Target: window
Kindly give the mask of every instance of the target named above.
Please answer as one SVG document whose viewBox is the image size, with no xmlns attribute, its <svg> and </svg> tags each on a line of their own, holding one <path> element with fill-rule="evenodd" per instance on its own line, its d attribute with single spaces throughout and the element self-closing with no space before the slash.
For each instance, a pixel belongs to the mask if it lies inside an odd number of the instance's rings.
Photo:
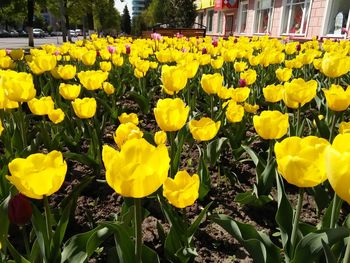
<svg viewBox="0 0 350 263">
<path fill-rule="evenodd" d="M 267 33 L 271 32 L 272 19 L 273 5 L 273 0 L 258 0 L 257 5 L 256 12 L 256 16 L 254 30 L 255 33 Z"/>
<path fill-rule="evenodd" d="M 239 6 L 240 11 L 239 24 L 239 33 L 246 33 L 247 18 L 248 6 L 248 2 L 246 1 L 241 1 L 240 4 L 240 8 Z"/>
<path fill-rule="evenodd" d="M 328 28 L 326 33 L 332 35 L 341 35 L 345 34 L 345 30 L 341 30 L 344 29 L 348 29 L 349 20 L 350 8 L 350 1 L 348 0 L 333 0 L 331 7 L 329 18 Z"/>
<path fill-rule="evenodd" d="M 226 15 L 225 30 L 225 35 L 233 35 L 236 30 L 236 14 L 234 13 L 235 14 Z"/>
<path fill-rule="evenodd" d="M 283 19 L 283 33 L 286 34 L 305 34 L 310 11 L 310 1 L 312 0 L 287 0 L 286 3 L 284 10 Z"/>
<path fill-rule="evenodd" d="M 200 25 L 198 25 L 200 28 L 204 26 L 203 22 L 204 18 L 204 14 L 202 12 L 198 14 L 198 24 Z"/>
<path fill-rule="evenodd" d="M 218 14 L 218 18 L 217 29 L 217 33 L 220 34 L 222 33 L 223 21 L 223 15 L 221 11 L 219 11 Z"/>
<path fill-rule="evenodd" d="M 214 12 L 213 10 L 209 10 L 207 14 L 207 26 L 208 32 L 212 32 L 213 30 L 213 18 Z"/>
</svg>

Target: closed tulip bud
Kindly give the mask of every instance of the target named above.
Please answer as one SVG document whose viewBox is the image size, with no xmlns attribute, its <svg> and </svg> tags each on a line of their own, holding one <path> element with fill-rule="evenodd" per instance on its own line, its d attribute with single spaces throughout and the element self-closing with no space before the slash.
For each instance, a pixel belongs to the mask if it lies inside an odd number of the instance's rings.
<svg viewBox="0 0 350 263">
<path fill-rule="evenodd" d="M 103 145 L 102 158 L 106 171 L 106 180 L 109 186 L 113 188 L 115 192 L 125 197 L 142 198 L 155 192 L 163 184 L 167 177 L 170 166 L 170 160 L 167 148 L 164 144 L 155 147 L 142 138 L 143 139 L 132 139 L 127 141 L 123 146 L 120 151 L 116 151 L 111 146 Z"/>
<path fill-rule="evenodd" d="M 198 174 L 189 175 L 187 171 L 180 171 L 175 175 L 174 179 L 170 178 L 167 178 L 163 186 L 163 196 L 166 197 L 170 204 L 178 208 L 184 208 L 193 204 L 197 199 L 199 195 L 199 188 L 200 182 Z"/>
<path fill-rule="evenodd" d="M 136 125 L 138 125 L 139 124 L 139 120 L 137 114 L 133 113 L 127 114 L 128 113 L 123 113 L 118 117 L 118 121 L 119 120 L 121 124 L 130 122 Z"/>
<path fill-rule="evenodd" d="M 215 137 L 219 130 L 221 122 L 220 121 L 216 122 L 215 123 L 212 119 L 205 117 L 204 117 L 199 120 L 191 120 L 189 123 L 189 129 L 194 139 L 198 141 L 207 141 L 212 139 Z"/>
<path fill-rule="evenodd" d="M 24 56 L 24 52 L 23 49 L 18 49 L 16 50 L 11 50 L 10 55 L 10 57 L 14 60 L 22 60 Z"/>
<path fill-rule="evenodd" d="M 340 85 L 336 85 L 332 84 L 330 88 L 328 90 L 324 88 L 322 89 L 325 95 L 327 103 L 327 105 L 331 110 L 339 112 L 344 111 L 349 107 L 350 103 L 350 91 L 349 86 L 345 91 Z"/>
<path fill-rule="evenodd" d="M 253 117 L 253 121 L 254 127 L 259 136 L 266 140 L 273 139 L 279 139 L 285 135 L 287 134 L 289 126 L 289 121 L 288 115 L 287 113 L 283 114 L 281 112 L 277 111 L 264 111 L 259 115 L 261 116 L 257 116 L 257 115 Z"/>
<path fill-rule="evenodd" d="M 134 124 L 134 123 L 129 122 L 127 123 L 120 124 L 116 130 L 114 137 L 114 140 L 120 149 L 121 149 L 124 143 L 129 140 L 137 138 L 138 139 L 143 137 L 143 132 L 139 130 L 141 129 Z"/>
<path fill-rule="evenodd" d="M 245 71 L 240 73 L 240 77 L 239 83 L 240 87 L 245 87 L 246 85 L 250 85 L 256 82 L 257 75 L 256 71 L 252 69 L 249 69 Z M 244 86 L 242 86 L 240 85 L 245 83 L 244 82 L 240 82 L 242 80 L 246 81 Z"/>
<path fill-rule="evenodd" d="M 119 55 L 115 54 L 113 54 L 112 57 L 112 62 L 114 66 L 118 66 L 119 67 L 123 65 L 124 61 L 123 57 Z"/>
<path fill-rule="evenodd" d="M 322 61 L 321 65 L 322 73 L 328 77 L 332 78 L 336 78 L 346 74 L 349 72 L 350 68 L 350 64 L 349 57 L 339 53 L 335 52 L 331 53 L 326 53 L 323 58 Z"/>
<path fill-rule="evenodd" d="M 41 116 L 49 114 L 49 112 L 53 110 L 54 108 L 54 103 L 51 96 L 47 96 L 49 97 L 41 97 L 40 99 L 34 98 L 27 103 L 30 110 L 34 115 L 38 115 Z"/>
<path fill-rule="evenodd" d="M 98 65 L 100 65 L 100 69 L 105 72 L 109 72 L 111 70 L 112 66 L 111 62 L 107 61 L 103 61 Z"/>
<path fill-rule="evenodd" d="M 326 151 L 325 163 L 326 167 L 326 174 L 329 181 L 336 194 L 342 199 L 349 203 L 350 203 L 349 178 L 350 180 L 350 149 L 349 145 L 350 137 L 350 133 L 346 133 L 337 135 L 334 140 L 331 147 L 329 147 Z"/>
<path fill-rule="evenodd" d="M 283 97 L 283 93 L 284 87 L 283 85 L 275 85 L 271 84 L 273 85 L 269 85 L 264 88 L 263 89 L 263 93 L 264 97 L 267 102 L 271 102 L 273 103 L 281 101 Z"/>
<path fill-rule="evenodd" d="M 0 57 L 0 69 L 14 69 L 15 65 L 14 61 L 9 57 L 5 56 L 7 57 Z"/>
<path fill-rule="evenodd" d="M 234 64 L 234 68 L 236 72 L 241 72 L 247 69 L 248 67 L 247 63 L 242 61 L 243 62 L 235 62 Z"/>
<path fill-rule="evenodd" d="M 11 161 L 8 166 L 11 176 L 6 176 L 7 179 L 23 194 L 28 197 L 36 199 L 41 199 L 45 196 L 49 196 L 58 191 L 64 181 L 67 170 L 67 165 L 63 158 L 62 153 L 58 151 L 53 151 L 47 154 L 38 153 L 33 154 L 24 159 L 22 158 L 17 158 Z"/>
<path fill-rule="evenodd" d="M 218 69 L 222 68 L 224 61 L 222 57 L 217 57 L 216 59 L 212 59 L 211 61 L 211 65 L 214 69 Z"/>
<path fill-rule="evenodd" d="M 128 54 L 128 56 L 131 52 L 131 47 L 128 43 L 125 47 L 126 49 L 126 54 Z"/>
<path fill-rule="evenodd" d="M 197 73 L 199 66 L 199 62 L 195 60 L 192 61 L 188 63 L 186 63 L 185 68 L 187 72 L 187 77 L 190 78 L 194 78 Z"/>
<path fill-rule="evenodd" d="M 276 142 L 274 149 L 279 173 L 286 179 L 288 183 L 292 184 L 298 187 L 313 187 L 318 185 L 327 179 L 325 163 L 325 152 L 330 143 L 326 139 L 310 136 L 303 138 L 293 136 L 285 139 L 281 142 Z"/>
<path fill-rule="evenodd" d="M 181 129 L 185 124 L 187 120 L 189 113 L 190 108 L 187 106 L 185 104 L 182 100 L 178 98 L 174 99 L 166 98 L 168 99 L 162 99 L 158 100 L 156 107 L 154 111 L 155 118 L 158 125 L 163 131 L 177 131 Z"/>
<path fill-rule="evenodd" d="M 84 65 L 89 66 L 95 65 L 94 64 L 96 60 L 96 56 L 98 56 L 96 51 L 92 50 L 89 51 L 83 54 L 81 58 Z"/>
<path fill-rule="evenodd" d="M 170 66 L 164 65 L 162 68 L 161 80 L 163 85 L 163 88 L 167 90 L 168 92 L 173 93 L 178 93 L 180 90 L 184 89 L 187 83 L 187 71 L 184 71 L 184 69 L 180 67 L 174 66 Z"/>
<path fill-rule="evenodd" d="M 291 78 L 292 74 L 292 69 L 286 68 L 280 68 L 275 71 L 276 75 L 276 77 L 277 77 L 279 81 L 284 82 L 288 81 Z"/>
<path fill-rule="evenodd" d="M 213 74 L 203 74 L 201 80 L 201 85 L 204 91 L 208 94 L 216 94 L 223 84 L 223 77 L 221 74 L 217 73 Z"/>
<path fill-rule="evenodd" d="M 44 54 L 46 55 L 42 55 L 34 56 L 33 59 L 32 64 L 30 64 L 28 65 L 32 68 L 30 69 L 35 69 L 37 71 L 42 72 L 38 74 L 40 74 L 44 72 L 50 71 L 56 67 L 57 61 L 56 57 L 53 55 L 48 55 Z M 36 74 L 35 71 L 34 73 Z M 32 67 L 33 65 L 33 68 Z"/>
<path fill-rule="evenodd" d="M 204 48 L 202 48 L 202 54 L 207 54 L 207 50 L 204 46 Z"/>
<path fill-rule="evenodd" d="M 63 109 L 54 109 L 49 112 L 48 116 L 50 120 L 51 121 L 55 124 L 61 123 L 64 119 L 65 115 L 63 111 L 61 110 Z"/>
<path fill-rule="evenodd" d="M 76 71 L 76 66 L 71 65 L 67 65 L 63 66 L 61 65 L 57 67 L 57 72 L 61 79 L 68 80 L 73 79 L 75 77 Z"/>
<path fill-rule="evenodd" d="M 91 118 L 95 115 L 96 111 L 97 104 L 95 99 L 93 98 L 85 98 L 81 99 L 77 98 L 72 103 L 73 109 L 75 113 L 79 118 L 84 119 Z"/>
<path fill-rule="evenodd" d="M 296 51 L 300 52 L 299 51 L 301 50 L 301 46 L 302 45 L 298 44 L 296 46 Z"/>
<path fill-rule="evenodd" d="M 81 89 L 81 85 L 69 84 L 61 83 L 59 87 L 59 93 L 64 99 L 69 100 L 74 100 L 79 96 Z"/>
<path fill-rule="evenodd" d="M 167 140 L 167 136 L 166 132 L 162 131 L 157 131 L 154 136 L 154 140 L 157 145 L 164 144 L 165 144 Z"/>
<path fill-rule="evenodd" d="M 104 82 L 102 85 L 102 87 L 105 93 L 109 95 L 113 94 L 115 92 L 115 88 L 114 87 L 111 83 L 107 82 Z"/>
<path fill-rule="evenodd" d="M 244 116 L 244 108 L 243 106 L 236 103 L 235 101 L 231 100 L 228 104 L 225 114 L 226 117 L 229 122 L 234 123 L 241 122 Z"/>
<path fill-rule="evenodd" d="M 344 122 L 344 121 L 340 123 L 339 126 L 339 133 L 342 134 L 346 133 L 350 133 L 350 122 Z"/>
<path fill-rule="evenodd" d="M 8 206 L 8 218 L 12 224 L 21 225 L 19 226 L 24 225 L 28 222 L 29 222 L 32 216 L 32 207 L 30 202 L 27 197 L 20 193 L 10 198 Z"/>
</svg>

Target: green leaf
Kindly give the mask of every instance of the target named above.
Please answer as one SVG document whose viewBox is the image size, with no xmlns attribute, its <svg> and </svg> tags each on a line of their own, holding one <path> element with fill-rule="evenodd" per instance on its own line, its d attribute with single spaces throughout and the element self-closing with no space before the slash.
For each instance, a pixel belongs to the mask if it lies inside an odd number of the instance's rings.
<svg viewBox="0 0 350 263">
<path fill-rule="evenodd" d="M 309 234 L 304 237 L 297 245 L 294 257 L 291 263 L 304 263 L 306 258 L 308 262 L 320 262 L 319 259 L 322 254 L 324 248 L 322 242 L 325 242 L 329 247 L 336 243 L 342 240 L 350 235 L 350 229 L 344 227 L 340 227 L 335 229 L 321 230 Z"/>
<path fill-rule="evenodd" d="M 200 158 L 198 168 L 198 173 L 200 180 L 199 195 L 199 199 L 202 200 L 203 200 L 210 190 L 210 186 L 211 182 L 208 168 L 206 162 L 205 157 L 202 151 L 200 149 Z"/>
<path fill-rule="evenodd" d="M 143 245 L 142 248 L 142 262 L 160 263 L 160 261 L 157 253 L 152 249 L 145 245 Z"/>
<path fill-rule="evenodd" d="M 150 99 L 133 91 L 131 91 L 127 94 L 129 94 L 129 98 L 136 102 L 139 106 L 142 112 L 146 114 L 150 112 L 151 105 L 150 100 Z"/>
<path fill-rule="evenodd" d="M 235 196 L 234 201 L 239 203 L 243 205 L 255 206 L 260 207 L 265 205 L 273 200 L 271 196 L 262 195 L 258 196 L 252 191 L 246 191 L 248 192 L 239 193 Z"/>
<path fill-rule="evenodd" d="M 93 254 L 96 249 L 105 239 L 109 237 L 112 233 L 108 228 L 100 226 L 90 231 L 83 233 L 75 235 L 68 240 L 65 244 L 62 253 L 61 263 L 66 262 L 77 263 L 81 263 L 86 262 L 89 257 Z"/>
<path fill-rule="evenodd" d="M 222 148 L 228 140 L 227 138 L 223 137 L 212 141 L 207 145 L 206 150 L 206 157 L 209 162 L 210 162 L 211 166 L 214 166 L 219 158 L 222 151 Z"/>
<path fill-rule="evenodd" d="M 258 178 L 257 191 L 259 195 L 266 195 L 270 193 L 273 185 L 273 183 L 275 176 L 275 158 L 268 163 L 266 165 L 262 173 L 260 174 L 257 170 L 258 175 L 257 173 Z M 261 163 L 260 161 L 259 164 Z"/>
<path fill-rule="evenodd" d="M 108 228 L 114 235 L 118 257 L 120 263 L 131 263 L 135 262 L 135 258 L 134 249 L 135 246 L 128 233 L 125 229 L 125 227 L 123 224 L 116 222 L 112 223 L 108 222 L 102 222 L 101 225 Z"/>
<path fill-rule="evenodd" d="M 230 217 L 225 215 L 213 214 L 209 219 L 216 223 L 222 227 L 230 234 L 240 242 L 247 250 L 255 262 L 260 263 L 271 263 L 282 262 L 280 250 L 277 246 L 273 244 L 269 237 L 263 232 L 259 232 L 251 225 L 238 222 L 234 220 Z"/>
<path fill-rule="evenodd" d="M 8 210 L 8 203 L 10 199 L 10 194 L 0 205 L 0 243 L 3 244 L 4 244 L 2 249 L 5 251 L 6 249 L 6 244 L 5 240 L 7 239 L 9 227 Z"/>
<path fill-rule="evenodd" d="M 32 263 L 26 259 L 22 256 L 21 255 L 12 245 L 8 240 L 6 243 L 8 249 L 11 254 L 11 255 L 16 263 Z"/>
<path fill-rule="evenodd" d="M 191 240 L 193 236 L 198 229 L 198 228 L 201 223 L 203 219 L 206 215 L 208 210 L 212 204 L 212 202 L 210 202 L 201 212 L 193 222 L 190 226 L 187 231 L 187 237 L 190 241 Z"/>
<path fill-rule="evenodd" d="M 335 209 L 336 212 L 335 217 L 335 222 L 337 222 L 339 218 L 340 213 L 340 209 L 343 203 L 342 199 L 334 195 L 334 197 L 327 208 L 323 217 L 322 218 L 322 224 L 321 222 L 322 229 L 325 229 L 330 227 L 332 214 L 333 203 L 336 202 L 335 205 L 336 206 Z"/>
<path fill-rule="evenodd" d="M 86 155 L 70 152 L 66 152 L 62 154 L 64 155 L 64 157 L 68 159 L 75 160 L 83 164 L 89 165 L 95 169 L 99 167 L 98 161 L 97 163 L 94 159 L 93 159 Z"/>
<path fill-rule="evenodd" d="M 284 191 L 283 179 L 279 176 L 277 172 L 276 173 L 277 194 L 278 200 L 278 208 L 275 217 L 275 219 L 280 229 L 281 234 L 282 244 L 283 247 L 287 257 L 288 257 L 289 245 L 290 241 L 289 238 L 291 237 L 293 221 L 293 209 L 289 201 L 286 196 L 285 189 Z"/>
<path fill-rule="evenodd" d="M 266 164 L 266 161 L 253 151 L 250 147 L 245 145 L 241 145 L 241 146 L 248 154 L 251 158 L 255 165 L 257 167 L 259 163 L 262 163 L 265 168 Z"/>
<path fill-rule="evenodd" d="M 36 237 L 36 242 L 38 242 L 42 258 L 43 258 L 44 262 L 47 262 L 49 254 L 50 254 L 50 248 L 46 226 L 45 220 L 43 215 L 42 214 L 34 204 L 32 204 L 32 208 L 33 214 L 32 219 L 32 223 Z"/>
<path fill-rule="evenodd" d="M 330 248 L 323 240 L 321 240 L 322 242 L 323 251 L 325 256 L 326 260 L 327 263 L 337 263 L 337 261 Z"/>
</svg>

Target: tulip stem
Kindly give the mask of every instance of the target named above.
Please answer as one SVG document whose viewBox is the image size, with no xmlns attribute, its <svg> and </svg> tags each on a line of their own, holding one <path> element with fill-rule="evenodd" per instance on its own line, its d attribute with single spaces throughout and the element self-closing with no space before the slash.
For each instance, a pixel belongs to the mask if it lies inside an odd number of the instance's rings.
<svg viewBox="0 0 350 263">
<path fill-rule="evenodd" d="M 29 259 L 30 255 L 30 247 L 28 237 L 26 230 L 25 225 L 21 226 L 20 225 L 20 229 L 22 233 L 24 243 L 26 254 L 26 258 Z"/>
<path fill-rule="evenodd" d="M 214 96 L 212 95 L 210 95 L 210 107 L 211 113 L 210 111 L 211 116 L 211 119 L 215 118 L 214 117 Z"/>
<path fill-rule="evenodd" d="M 347 244 L 345 253 L 343 261 L 343 263 L 350 263 L 350 237 L 348 237 L 347 240 Z"/>
<path fill-rule="evenodd" d="M 297 110 L 297 116 L 296 131 L 296 136 L 300 136 L 302 135 L 300 131 L 299 132 L 300 126 L 300 115 L 301 111 L 300 110 L 300 105 Z"/>
<path fill-rule="evenodd" d="M 336 112 L 333 112 L 333 114 L 330 130 L 330 135 L 329 140 L 332 144 L 333 140 L 333 137 L 335 125 L 336 124 L 337 114 Z"/>
<path fill-rule="evenodd" d="M 292 258 L 293 257 L 296 246 L 297 237 L 298 229 L 300 214 L 302 206 L 303 200 L 304 190 L 303 188 L 299 188 L 298 202 L 296 208 L 295 214 L 293 220 L 293 225 L 291 237 L 291 249 L 290 258 Z"/>
<path fill-rule="evenodd" d="M 51 242 L 52 236 L 52 232 L 51 217 L 51 213 L 49 205 L 47 196 L 44 195 L 44 205 L 45 215 L 46 225 L 47 233 L 49 241 L 50 242 Z"/>
<path fill-rule="evenodd" d="M 134 198 L 134 219 L 135 225 L 134 223 L 135 229 L 135 262 L 137 263 L 141 263 L 142 261 L 142 213 L 141 200 L 143 199 L 138 198 Z"/>
<path fill-rule="evenodd" d="M 331 228 L 335 228 L 337 219 L 338 219 L 339 215 L 339 213 L 342 201 L 337 195 L 338 194 L 334 193 L 334 198 L 333 198 L 331 214 L 330 223 L 329 227 Z"/>
</svg>

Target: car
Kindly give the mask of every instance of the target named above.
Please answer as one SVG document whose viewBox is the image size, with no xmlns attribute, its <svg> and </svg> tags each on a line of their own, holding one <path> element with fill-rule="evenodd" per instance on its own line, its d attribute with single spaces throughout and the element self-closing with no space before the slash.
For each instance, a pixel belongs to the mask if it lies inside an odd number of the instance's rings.
<svg viewBox="0 0 350 263">
<path fill-rule="evenodd" d="M 61 36 L 64 34 L 60 31 L 53 31 L 52 33 L 51 31 L 51 36 Z"/>
<path fill-rule="evenodd" d="M 28 33 L 24 30 L 18 30 L 19 36 L 20 37 L 28 37 Z"/>
<path fill-rule="evenodd" d="M 45 37 L 45 33 L 44 30 L 43 30 L 39 28 L 34 28 L 33 31 L 33 36 L 36 37 L 42 38 Z"/>
<path fill-rule="evenodd" d="M 0 37 L 10 37 L 10 33 L 6 30 L 2 29 L 0 29 Z"/>
<path fill-rule="evenodd" d="M 10 37 L 19 37 L 19 32 L 13 29 L 9 31 Z"/>
<path fill-rule="evenodd" d="M 77 36 L 82 36 L 83 34 L 81 29 L 76 29 L 75 32 Z"/>
<path fill-rule="evenodd" d="M 74 30 L 69 30 L 69 33 L 71 37 L 77 37 L 76 31 Z"/>
</svg>

